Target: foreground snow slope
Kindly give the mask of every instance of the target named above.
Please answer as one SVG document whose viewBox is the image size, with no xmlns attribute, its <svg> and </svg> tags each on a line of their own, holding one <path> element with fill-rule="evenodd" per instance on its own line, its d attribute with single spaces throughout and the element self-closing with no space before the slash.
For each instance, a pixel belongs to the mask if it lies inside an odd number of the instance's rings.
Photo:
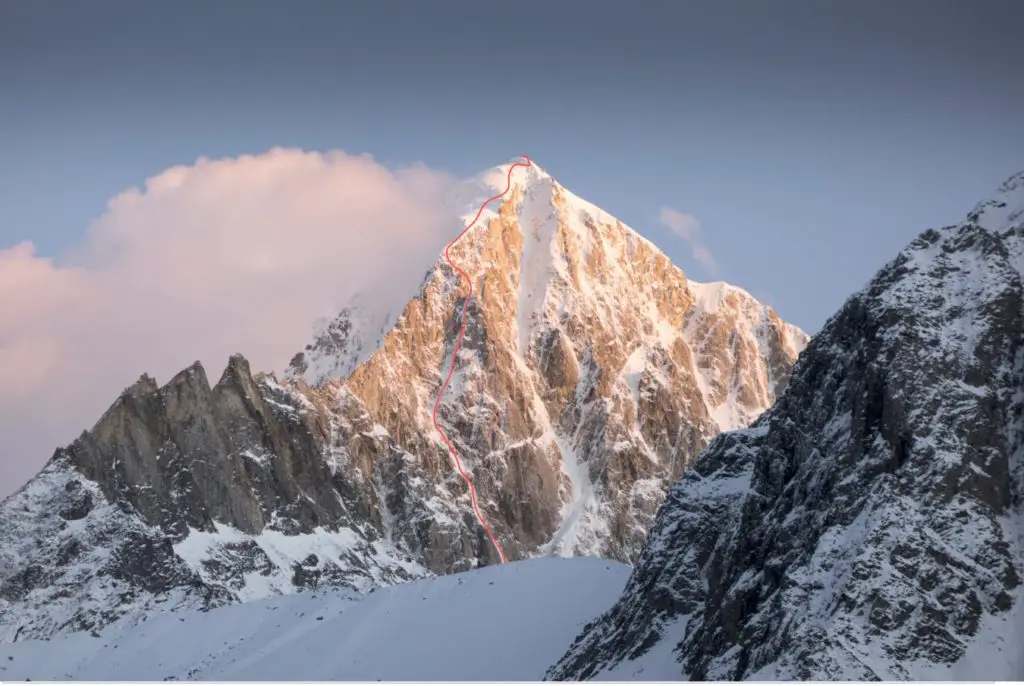
<svg viewBox="0 0 1024 686">
<path fill-rule="evenodd" d="M 202 679 L 207 680 L 538 680 L 588 621 L 612 604 L 627 580 L 629 568 L 619 563 L 592 558 L 540 558 L 438 578 L 405 583 L 364 596 L 336 588 L 273 598 L 201 612 L 163 615 L 138 626 L 111 625 L 96 638 L 82 633 L 47 641 L 21 642 L 0 646 L 0 680 L 49 679 L 126 680 Z"/>
</svg>

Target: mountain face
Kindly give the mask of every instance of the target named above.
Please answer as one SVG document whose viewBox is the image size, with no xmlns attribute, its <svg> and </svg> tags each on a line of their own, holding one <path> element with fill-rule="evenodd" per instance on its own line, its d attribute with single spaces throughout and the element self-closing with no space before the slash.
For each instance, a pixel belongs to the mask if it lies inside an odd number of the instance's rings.
<svg viewBox="0 0 1024 686">
<path fill-rule="evenodd" d="M 373 451 L 387 458 L 389 448 L 362 417 L 346 415 L 347 407 L 313 409 L 319 397 L 294 394 L 266 377 L 254 380 L 244 359 L 234 355 L 220 381 L 211 388 L 199 363 L 178 374 L 162 389 L 146 376 L 127 389 L 90 432 L 56 453 L 40 474 L 0 505 L 0 640 L 48 637 L 58 632 L 95 631 L 128 615 L 140 618 L 160 609 L 203 609 L 329 583 L 358 591 L 427 575 L 427 570 L 380 538 L 381 512 L 358 472 L 334 469 L 339 451 L 353 460 L 365 459 Z"/>
<path fill-rule="evenodd" d="M 515 171 L 508 199 L 450 249 L 451 260 L 475 279 L 475 297 L 468 303 L 467 329 L 451 385 L 438 414 L 471 473 L 485 512 L 510 559 L 540 553 L 597 555 L 629 562 L 637 555 L 666 489 L 718 431 L 745 426 L 774 401 L 807 337 L 743 291 L 727 284 L 694 284 L 653 245 L 603 211 L 571 194 L 537 166 Z M 418 458 L 407 465 L 413 499 L 433 503 L 438 536 L 458 543 L 449 558 L 427 560 L 431 570 L 456 571 L 474 559 L 496 563 L 496 552 L 463 517 L 470 505 L 430 419 L 434 397 L 448 368 L 469 286 L 440 258 L 414 299 L 389 315 L 367 308 L 365 299 L 322 327 L 314 342 L 292 360 L 287 375 L 322 387 L 343 376 L 345 386 L 398 444 Z M 480 181 L 483 198 L 504 187 L 508 167 L 499 167 Z M 430 537 L 407 529 L 395 532 L 413 549 L 427 546 Z"/>
<path fill-rule="evenodd" d="M 90 432 L 56 453 L 40 475 L 0 505 L 0 642 L 143 620 L 161 608 L 206 608 L 326 584 L 363 592 L 374 587 L 498 562 L 498 554 L 473 515 L 466 489 L 430 421 L 434 399 L 449 368 L 464 306 L 467 330 L 438 418 L 472 476 L 484 516 L 509 558 L 588 554 L 634 562 L 668 488 L 719 431 L 746 426 L 781 394 L 807 337 L 736 286 L 692 283 L 657 248 L 604 212 L 573 195 L 537 167 L 515 171 L 511 192 L 450 250 L 451 259 L 475 280 L 473 299 L 468 286 L 441 257 L 405 303 L 382 303 L 365 294 L 318 328 L 312 344 L 293 358 L 284 378 L 252 373 L 243 357 L 233 356 L 220 380 L 211 386 L 198 362 L 161 387 L 145 376 L 124 392 Z M 467 208 L 504 189 L 507 165 L 468 183 Z"/>
<path fill-rule="evenodd" d="M 1005 182 L 994 199 L 981 203 L 962 224 L 921 234 L 835 315 L 802 353 L 785 394 L 749 428 L 719 435 L 669 493 L 623 595 L 607 613 L 590 624 L 548 675 L 552 679 L 592 678 L 789 679 L 1023 679 L 1024 657 L 1019 644 L 1024 622 L 1020 591 L 1024 566 L 1024 172 Z"/>
</svg>

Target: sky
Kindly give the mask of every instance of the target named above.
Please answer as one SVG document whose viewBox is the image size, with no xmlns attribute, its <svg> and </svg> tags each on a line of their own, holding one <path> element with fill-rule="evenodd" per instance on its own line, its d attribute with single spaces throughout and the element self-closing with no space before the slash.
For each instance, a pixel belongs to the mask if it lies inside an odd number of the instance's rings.
<svg viewBox="0 0 1024 686">
<path fill-rule="evenodd" d="M 430 200 L 453 181 L 526 153 L 570 190 L 600 206 L 658 244 L 692 279 L 732 281 L 776 308 L 782 317 L 812 333 L 905 244 L 923 229 L 954 223 L 1024 164 L 1024 108 L 1016 31 L 1024 19 L 1024 5 L 1014 0 L 856 0 L 518 1 L 514 3 L 408 2 L 341 3 L 309 0 L 148 3 L 116 1 L 0 0 L 0 436 L 0 497 L 18 487 L 61 445 L 92 424 L 123 387 L 146 371 L 162 381 L 197 358 L 216 376 L 230 351 L 244 351 L 258 369 L 281 369 L 308 336 L 313 317 L 326 315 L 356 283 L 383 288 L 460 230 Z"/>
</svg>

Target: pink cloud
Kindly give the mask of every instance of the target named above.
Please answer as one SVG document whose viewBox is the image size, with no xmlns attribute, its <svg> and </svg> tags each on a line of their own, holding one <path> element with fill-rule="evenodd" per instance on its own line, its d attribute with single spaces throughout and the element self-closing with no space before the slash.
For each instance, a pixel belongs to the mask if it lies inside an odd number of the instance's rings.
<svg viewBox="0 0 1024 686">
<path fill-rule="evenodd" d="M 330 314 L 355 290 L 371 290 L 386 298 L 415 286 L 448 237 L 457 233 L 458 223 L 442 202 L 453 180 L 421 165 L 391 171 L 367 156 L 274 149 L 264 154 L 217 160 L 199 159 L 194 165 L 174 167 L 111 199 L 104 215 L 89 227 L 81 243 L 54 261 L 37 255 L 29 242 L 0 250 L 0 433 L 5 439 L 0 467 L 0 497 L 18 488 L 58 447 L 92 424 L 121 390 L 147 371 L 161 382 L 197 358 L 216 376 L 232 352 L 244 352 L 256 370 L 280 370 L 307 341 L 313 319 Z"/>
</svg>

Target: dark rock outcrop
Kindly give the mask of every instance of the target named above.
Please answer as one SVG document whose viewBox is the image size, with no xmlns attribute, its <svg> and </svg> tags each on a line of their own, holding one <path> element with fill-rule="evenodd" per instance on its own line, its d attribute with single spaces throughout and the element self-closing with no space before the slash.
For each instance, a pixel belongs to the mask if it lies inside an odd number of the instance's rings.
<svg viewBox="0 0 1024 686">
<path fill-rule="evenodd" d="M 236 354 L 212 389 L 200 364 L 193 364 L 162 387 L 146 376 L 125 391 L 92 430 L 56 453 L 41 474 L 0 505 L 0 639 L 48 637 L 57 632 L 97 629 L 128 614 L 143 616 L 159 606 L 201 608 L 308 587 L 312 578 L 359 590 L 429 574 L 426 569 L 395 547 L 382 545 L 376 489 L 357 470 L 335 471 L 331 459 L 349 452 L 383 464 L 400 459 L 384 445 L 366 446 L 363 434 L 323 406 L 267 377 L 254 379 L 244 358 Z"/>
<path fill-rule="evenodd" d="M 803 352 L 784 395 L 751 428 L 719 435 L 668 495 L 624 594 L 612 609 L 591 623 L 547 677 L 577 679 L 613 674 L 619 678 L 760 679 L 1021 679 L 1019 594 L 1024 566 L 1024 226 L 1020 222 L 1024 199 L 1010 179 L 995 202 L 984 203 L 964 224 L 922 234 L 837 313 Z"/>
</svg>

